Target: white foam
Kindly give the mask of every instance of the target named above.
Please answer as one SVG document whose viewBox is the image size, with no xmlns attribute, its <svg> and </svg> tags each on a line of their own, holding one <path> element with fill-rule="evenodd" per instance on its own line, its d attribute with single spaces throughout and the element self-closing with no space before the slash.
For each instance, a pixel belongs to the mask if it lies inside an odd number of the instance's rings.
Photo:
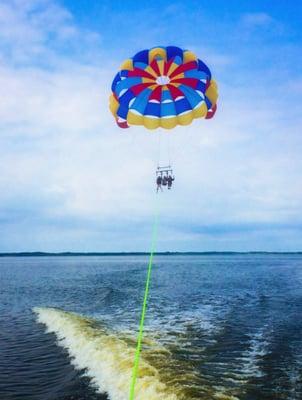
<svg viewBox="0 0 302 400">
<path fill-rule="evenodd" d="M 250 335 L 249 347 L 238 360 L 244 363 L 241 365 L 240 370 L 241 376 L 245 378 L 258 377 L 263 377 L 263 372 L 260 367 L 259 363 L 263 358 L 264 356 L 268 354 L 269 350 L 268 332 L 264 328 Z"/>
<path fill-rule="evenodd" d="M 38 321 L 46 325 L 47 331 L 55 333 L 58 339 L 58 344 L 67 350 L 72 359 L 71 362 L 77 369 L 86 369 L 88 375 L 97 389 L 101 393 L 107 393 L 111 400 L 128 400 L 134 355 L 134 346 L 127 341 L 120 338 L 116 335 L 110 334 L 105 328 L 93 325 L 92 321 L 72 313 L 65 312 L 58 309 L 50 308 L 35 308 L 34 311 L 37 315 Z M 136 386 L 136 398 L 146 400 L 178 400 L 184 397 L 173 392 L 173 388 L 169 388 L 160 379 L 159 370 L 152 366 L 142 357 L 140 362 L 139 375 Z"/>
</svg>

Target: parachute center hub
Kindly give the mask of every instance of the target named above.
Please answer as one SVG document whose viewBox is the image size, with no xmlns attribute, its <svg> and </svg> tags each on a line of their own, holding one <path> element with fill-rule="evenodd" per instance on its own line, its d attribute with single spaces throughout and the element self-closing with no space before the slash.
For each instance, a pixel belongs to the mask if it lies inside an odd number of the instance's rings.
<svg viewBox="0 0 302 400">
<path fill-rule="evenodd" d="M 162 75 L 163 76 L 159 76 L 156 80 L 156 82 L 157 84 L 163 86 L 161 85 L 166 85 L 170 83 L 170 78 L 168 76 Z"/>
</svg>

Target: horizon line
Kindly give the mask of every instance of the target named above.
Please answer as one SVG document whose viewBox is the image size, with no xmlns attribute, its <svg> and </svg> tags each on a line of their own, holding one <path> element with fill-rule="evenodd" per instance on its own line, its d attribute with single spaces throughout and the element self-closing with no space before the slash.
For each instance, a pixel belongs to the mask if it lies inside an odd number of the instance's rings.
<svg viewBox="0 0 302 400">
<path fill-rule="evenodd" d="M 99 251 L 83 252 L 80 251 L 76 252 L 69 251 L 57 252 L 29 251 L 22 251 L 20 252 L 0 252 L 0 257 L 26 257 L 65 256 L 122 256 L 145 255 L 149 255 L 151 252 L 136 251 L 98 252 Z M 237 255 L 260 254 L 302 254 L 302 251 L 261 251 L 256 250 L 252 251 L 163 251 L 155 252 L 154 255 L 162 255 L 166 256 L 177 255 Z"/>
</svg>

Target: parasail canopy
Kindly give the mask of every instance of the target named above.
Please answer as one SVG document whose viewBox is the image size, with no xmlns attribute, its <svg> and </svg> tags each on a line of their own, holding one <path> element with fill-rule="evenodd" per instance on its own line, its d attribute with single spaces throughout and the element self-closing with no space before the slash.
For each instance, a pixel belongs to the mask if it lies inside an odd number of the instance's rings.
<svg viewBox="0 0 302 400">
<path fill-rule="evenodd" d="M 188 125 L 196 118 L 212 118 L 216 112 L 218 92 L 216 83 L 212 78 L 210 70 L 204 62 L 197 58 L 195 54 L 190 51 L 173 46 L 157 47 L 139 52 L 133 57 L 123 63 L 120 70 L 115 77 L 112 84 L 112 93 L 110 97 L 110 109 L 119 127 L 126 128 L 132 125 L 141 125 L 149 129 L 163 128 L 171 129 L 178 125 Z"/>
</svg>

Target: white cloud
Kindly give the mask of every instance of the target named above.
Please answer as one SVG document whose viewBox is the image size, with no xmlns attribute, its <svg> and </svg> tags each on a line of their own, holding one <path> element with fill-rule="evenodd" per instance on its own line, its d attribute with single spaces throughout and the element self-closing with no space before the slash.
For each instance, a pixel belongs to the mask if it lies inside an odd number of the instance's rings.
<svg viewBox="0 0 302 400">
<path fill-rule="evenodd" d="M 97 243 L 102 243 L 104 250 L 145 249 L 149 244 L 149 237 L 140 238 L 132 226 L 139 226 L 142 232 L 147 233 L 153 210 L 154 172 L 158 157 L 158 134 L 134 127 L 122 132 L 115 124 L 108 110 L 108 97 L 115 66 L 122 62 L 106 57 L 106 63 L 100 62 L 104 49 L 95 47 L 102 41 L 97 33 L 80 30 L 69 11 L 50 0 L 28 1 L 2 2 L 0 9 L 0 37 L 4 46 L 0 46 L 0 87 L 4 95 L 0 99 L 0 215 L 6 240 L 2 245 L 4 250 L 17 250 L 28 230 L 32 232 L 26 239 L 27 247 L 43 249 L 66 249 L 93 250 Z M 164 133 L 161 142 L 162 163 L 169 160 L 169 152 L 175 167 L 176 179 L 173 191 L 161 195 L 163 231 L 166 237 L 161 245 L 184 249 L 181 237 L 188 247 L 198 249 L 200 242 L 212 249 L 216 244 L 215 225 L 295 223 L 300 215 L 302 195 L 299 185 L 301 166 L 299 147 L 301 140 L 298 134 L 299 121 L 284 121 L 284 114 L 275 111 L 286 107 L 286 99 L 272 98 L 269 87 L 263 87 L 261 80 L 242 85 L 230 83 L 227 77 L 235 64 L 236 59 L 205 50 L 209 55 L 209 63 L 215 64 L 220 93 L 219 107 L 216 118 L 210 121 L 198 120 L 188 127 L 179 127 L 171 133 Z M 227 234 L 216 243 L 220 250 L 237 245 L 245 250 L 251 237 L 256 244 L 254 232 L 240 239 L 236 232 Z M 250 16 L 245 16 L 245 23 L 265 23 L 265 16 Z M 205 233 L 190 233 L 190 226 L 214 226 Z M 91 44 L 84 51 L 82 43 Z M 93 61 L 89 56 L 93 48 Z M 14 222 L 17 215 L 18 225 Z"/>
<path fill-rule="evenodd" d="M 269 14 L 262 12 L 258 12 L 256 13 L 247 13 L 242 16 L 241 21 L 245 26 L 250 27 L 258 27 L 270 25 L 274 20 Z"/>
<path fill-rule="evenodd" d="M 94 50 L 94 46 L 99 46 L 101 42 L 101 38 L 99 34 L 78 28 L 74 21 L 71 13 L 57 2 L 53 0 L 3 0 L 0 4 L 0 47 L 4 61 L 9 60 L 17 65 L 40 65 L 46 68 L 51 68 L 56 67 L 63 62 L 68 62 L 74 58 L 73 53 L 80 55 L 85 61 L 85 56 L 91 55 L 86 49 L 89 45 L 92 55 Z"/>
<path fill-rule="evenodd" d="M 0 113 L 1 123 L 9 127 L 7 134 L 14 134 L 14 127 L 19 135 L 22 129 L 24 134 L 37 135 L 43 135 L 55 132 L 59 133 L 68 130 L 74 131 L 91 130 L 101 126 L 104 120 L 100 111 L 107 101 L 107 94 L 96 82 L 102 82 L 109 78 L 109 74 L 100 68 L 71 64 L 58 71 L 49 71 L 33 67 L 29 68 L 16 68 L 9 66 L 0 66 L 0 84 L 4 95 L 0 101 Z"/>
</svg>

